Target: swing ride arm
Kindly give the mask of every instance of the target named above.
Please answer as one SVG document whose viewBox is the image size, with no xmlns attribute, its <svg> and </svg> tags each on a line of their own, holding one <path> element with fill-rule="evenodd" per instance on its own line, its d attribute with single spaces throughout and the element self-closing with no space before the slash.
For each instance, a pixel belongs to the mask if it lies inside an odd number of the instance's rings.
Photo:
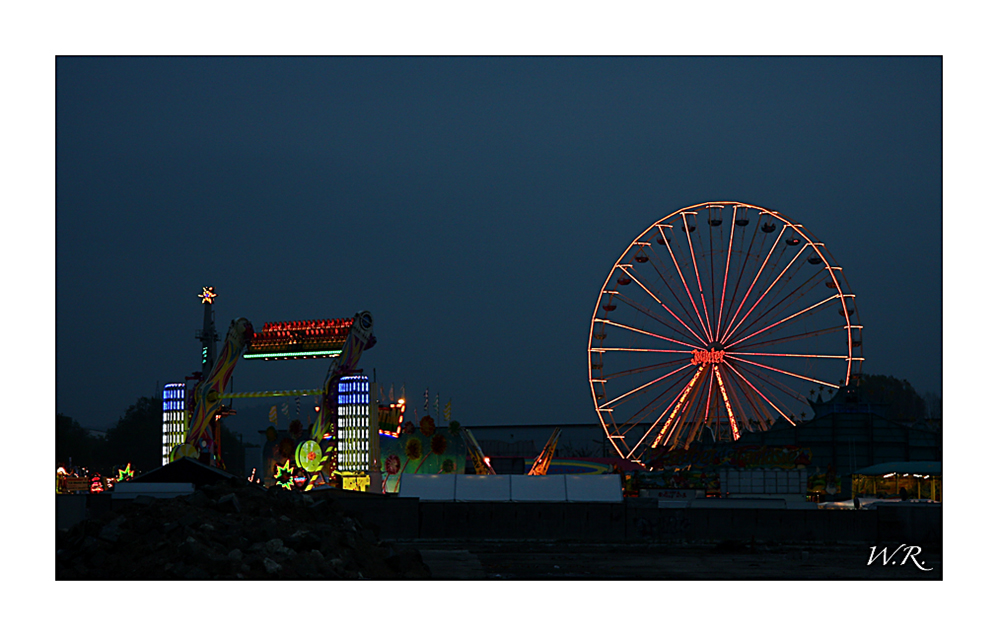
<svg viewBox="0 0 999 637">
<path fill-rule="evenodd" d="M 215 446 L 211 424 L 215 415 L 222 402 L 222 392 L 230 380 L 235 366 L 247 342 L 252 338 L 254 331 L 251 323 L 246 318 L 239 318 L 232 321 L 222 349 L 209 375 L 201 380 L 193 389 L 194 403 L 185 443 L 199 449 L 199 443 L 203 440 L 209 441 L 209 451 Z"/>
<path fill-rule="evenodd" d="M 338 404 L 338 388 L 340 379 L 356 371 L 363 351 L 374 346 L 376 340 L 373 334 L 373 323 L 371 313 L 366 310 L 355 314 L 341 354 L 334 358 L 328 370 L 322 389 L 320 409 L 310 431 L 310 437 L 321 445 L 326 444 L 321 461 L 321 469 L 311 476 L 307 490 L 314 488 L 317 478 L 325 471 L 331 472 L 336 470 L 337 430 Z"/>
</svg>

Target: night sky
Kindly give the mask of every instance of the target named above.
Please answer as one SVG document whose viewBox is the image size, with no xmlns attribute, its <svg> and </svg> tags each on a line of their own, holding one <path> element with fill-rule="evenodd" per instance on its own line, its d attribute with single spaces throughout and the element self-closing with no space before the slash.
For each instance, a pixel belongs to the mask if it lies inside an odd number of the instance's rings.
<svg viewBox="0 0 999 637">
<path fill-rule="evenodd" d="M 349 317 L 361 310 L 372 311 L 378 344 L 363 354 L 362 368 L 421 406 L 426 387 L 465 425 L 597 423 L 587 382 L 587 337 L 600 286 L 625 247 L 651 223 L 682 207 L 715 199 L 740 201 L 778 210 L 806 226 L 843 266 L 864 328 L 864 372 L 907 378 L 918 391 L 942 394 L 942 63 L 940 57 L 289 57 L 60 57 L 56 62 L 56 219 L 55 229 L 56 409 L 94 430 L 112 426 L 131 403 L 200 368 L 201 287 L 215 285 L 217 326 L 223 336 L 231 319 L 246 317 L 259 329 L 267 321 Z M 241 361 L 234 374 L 235 391 L 318 387 L 329 361 Z"/>
</svg>

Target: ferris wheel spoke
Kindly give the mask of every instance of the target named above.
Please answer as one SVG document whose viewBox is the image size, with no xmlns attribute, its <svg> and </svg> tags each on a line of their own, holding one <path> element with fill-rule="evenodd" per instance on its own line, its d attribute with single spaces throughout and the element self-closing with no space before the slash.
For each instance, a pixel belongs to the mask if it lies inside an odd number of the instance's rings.
<svg viewBox="0 0 999 637">
<path fill-rule="evenodd" d="M 697 382 L 702 376 L 706 365 L 701 363 L 698 367 L 693 377 L 684 388 L 679 395 L 671 413 L 659 434 L 650 447 L 657 448 L 662 439 L 673 423 L 680 409 L 684 404 L 690 392 Z"/>
<path fill-rule="evenodd" d="M 613 322 L 606 319 L 595 319 L 596 322 L 600 322 L 611 326 L 620 328 L 667 341 L 688 347 L 692 350 L 697 348 L 697 346 L 661 335 L 643 330 L 619 323 Z"/>
<path fill-rule="evenodd" d="M 618 294 L 617 297 L 632 307 L 682 335 L 683 333 L 674 326 L 668 323 L 661 317 L 622 294 Z M 660 301 L 660 305 L 679 323 L 691 333 L 697 340 L 706 345 L 706 341 L 684 322 L 664 304 Z M 632 276 L 633 280 L 641 285 L 640 281 L 636 277 Z M 650 296 L 658 301 L 658 298 L 650 293 Z"/>
<path fill-rule="evenodd" d="M 708 212 L 708 232 L 709 246 L 707 254 L 708 256 L 707 260 L 709 265 L 710 273 L 710 282 L 709 286 L 711 297 L 710 307 L 714 310 L 716 303 L 715 294 L 716 290 L 715 281 L 715 255 L 713 245 L 713 234 L 711 231 L 711 210 L 709 207 Z M 712 326 L 711 316 L 705 307 L 705 315 L 708 319 L 710 329 Z M 703 254 L 703 242 L 699 234 L 699 243 Z"/>
<path fill-rule="evenodd" d="M 738 422 L 734 410 L 734 396 L 730 396 L 722 377 L 720 368 L 714 365 L 713 371 L 718 383 L 719 388 L 719 392 L 722 398 L 729 420 L 730 428 L 734 441 L 738 440 L 741 435 L 738 426 Z"/>
<path fill-rule="evenodd" d="M 700 382 L 694 398 L 688 411 L 688 415 L 684 417 L 683 422 L 688 423 L 686 434 L 683 444 L 684 449 L 688 449 L 691 442 L 694 441 L 702 429 L 703 425 L 700 416 L 701 404 L 710 407 L 710 390 L 713 379 L 711 373 L 707 373 L 704 380 Z M 705 409 L 705 418 L 707 415 L 707 409 Z"/>
<path fill-rule="evenodd" d="M 738 356 L 729 354 L 727 357 L 733 360 L 783 374 L 803 380 L 819 384 L 836 389 L 839 389 L 839 385 L 832 384 L 821 380 L 798 374 L 770 366 L 739 358 Z"/>
<path fill-rule="evenodd" d="M 804 246 L 792 259 L 788 264 L 760 296 L 756 300 L 747 312 L 743 316 L 739 323 L 729 330 L 726 335 L 736 332 L 739 328 L 767 296 L 773 288 L 781 279 L 794 263 L 804 252 Z"/>
<path fill-rule="evenodd" d="M 670 372 L 659 377 L 604 403 L 600 408 L 608 408 L 613 404 L 629 396 L 642 393 L 652 386 L 677 373 L 682 372 L 685 367 Z"/>
<path fill-rule="evenodd" d="M 746 232 L 741 232 L 739 252 L 742 256 L 742 262 L 739 268 L 739 272 L 732 290 L 732 296 L 729 300 L 730 304 L 726 315 L 730 322 L 736 317 L 731 313 L 738 295 L 742 280 L 746 273 L 746 268 L 750 260 L 757 235 L 761 235 L 760 230 L 760 218 L 758 215 L 756 230 L 750 234 L 750 239 L 749 246 L 744 249 Z"/>
<path fill-rule="evenodd" d="M 775 240 L 752 282 L 746 292 L 738 308 L 732 316 L 732 318 L 721 339 L 723 343 L 730 333 L 732 328 L 732 324 L 739 315 L 745 303 L 748 299 L 753 290 L 769 259 L 780 240 L 787 226 L 785 223 Z"/>
<path fill-rule="evenodd" d="M 783 411 L 779 408 L 761 391 L 739 371 L 736 367 L 729 365 L 729 369 L 742 380 L 744 384 L 750 388 L 757 395 L 761 398 L 775 411 L 787 420 L 793 423 Z"/>
<path fill-rule="evenodd" d="M 798 404 L 806 404 L 805 396 L 801 393 L 792 389 L 772 376 L 766 376 L 759 373 L 756 370 L 746 366 L 734 365 L 730 362 L 726 360 L 726 364 L 733 369 L 738 369 L 741 367 L 740 373 L 746 376 L 751 376 L 757 379 L 761 385 L 766 385 L 785 395 Z M 780 399 L 777 393 L 772 396 L 783 407 L 783 411 L 789 412 L 793 411 Z"/>
<path fill-rule="evenodd" d="M 689 359 L 682 359 L 678 360 L 673 360 L 655 364 L 634 368 L 627 369 L 619 371 L 603 376 L 603 380 L 610 380 L 634 374 L 661 369 L 668 366 L 686 363 L 687 366 L 692 365 Z"/>
<path fill-rule="evenodd" d="M 726 255 L 726 262 L 721 295 L 717 319 L 716 333 L 721 333 L 721 325 L 727 288 L 728 279 L 735 229 L 737 206 L 733 206 L 732 215 L 732 221 L 730 229 L 728 248 Z"/>
<path fill-rule="evenodd" d="M 754 356 L 777 357 L 805 358 L 824 359 L 846 360 L 850 359 L 859 360 L 864 360 L 859 358 L 843 355 L 802 354 L 788 353 L 747 352 L 741 351 L 736 352 L 740 356 Z"/>
<path fill-rule="evenodd" d="M 793 290 L 783 297 L 777 300 L 767 309 L 750 322 L 734 332 L 729 338 L 735 339 L 761 322 L 771 313 L 777 311 L 783 311 L 793 300 L 802 298 L 823 280 L 822 272 L 816 272 Z"/>
<path fill-rule="evenodd" d="M 719 380 L 720 386 L 724 387 L 732 413 L 730 423 L 730 431 L 734 440 L 738 440 L 748 427 L 750 419 L 743 404 L 744 398 L 738 385 L 733 377 L 732 378 L 722 366 L 715 366 L 714 370 L 717 374 Z"/>
<path fill-rule="evenodd" d="M 648 413 L 655 411 L 663 401 L 665 396 L 672 395 L 673 391 L 687 382 L 687 375 L 681 375 L 676 378 L 658 394 L 652 398 L 625 420 L 628 425 L 628 432 L 636 426 L 638 426 Z M 626 399 L 624 404 L 638 397 L 638 393 Z M 674 373 L 681 371 L 687 367 L 693 367 L 692 363 L 675 371 Z M 611 407 L 611 412 L 615 409 Z"/>
<path fill-rule="evenodd" d="M 841 333 L 845 327 L 841 325 L 837 325 L 832 327 L 807 331 L 802 333 L 769 340 L 749 343 L 745 343 L 740 347 L 761 347 L 765 345 L 773 345 L 790 342 L 803 339 L 812 338 L 832 333 Z M 742 354 L 742 349 L 729 347 L 730 352 Z"/>
<path fill-rule="evenodd" d="M 650 426 L 646 427 L 646 430 L 641 439 L 634 445 L 633 450 L 640 448 L 647 438 L 650 432 L 654 431 L 660 422 L 680 398 L 680 392 L 672 393 L 681 383 L 685 385 L 689 381 L 683 377 L 678 377 L 672 384 L 651 400 L 637 412 L 633 417 L 629 418 L 627 427 L 619 432 L 626 435 L 636 427 L 640 426 L 643 419 L 647 413 L 654 413 L 665 401 L 662 397 L 673 395 L 672 399 L 663 411 Z"/>
<path fill-rule="evenodd" d="M 714 341 L 715 339 L 710 326 L 711 322 L 705 299 L 704 292 L 697 261 L 692 244 L 691 233 L 684 217 L 682 221 L 690 252 L 691 259 L 694 269 L 695 277 L 704 313 L 704 320 L 702 323 L 702 327 L 707 335 L 708 341 Z M 703 244 L 701 250 L 703 254 Z"/>
<path fill-rule="evenodd" d="M 599 353 L 614 352 L 632 352 L 655 353 L 671 353 L 692 355 L 692 351 L 688 350 L 675 350 L 661 349 L 639 348 L 626 348 L 604 347 L 592 347 L 590 351 Z"/>
<path fill-rule="evenodd" d="M 665 287 L 670 293 L 675 301 L 677 306 L 691 324 L 696 322 L 696 318 L 691 315 L 686 303 L 681 300 L 674 288 L 677 282 L 671 274 L 668 279 L 663 273 L 663 270 L 668 270 L 667 266 L 661 259 L 658 253 L 650 249 L 648 254 L 650 258 L 649 262 L 653 267 Z"/>
<path fill-rule="evenodd" d="M 835 294 L 828 298 L 780 320 L 775 322 L 768 326 L 757 331 L 752 334 L 732 343 L 727 343 L 726 347 L 730 348 L 768 330 L 772 329 L 793 319 L 806 315 L 817 309 L 823 305 L 831 301 L 840 297 L 840 294 Z"/>
<path fill-rule="evenodd" d="M 670 255 L 686 291 L 695 315 L 700 323 L 702 329 L 708 340 L 712 340 L 710 330 L 706 327 L 691 293 L 689 287 L 680 267 L 675 255 L 672 250 L 669 241 L 667 240 L 662 226 L 657 226 L 665 242 L 665 246 Z M 682 224 L 686 224 L 686 219 L 681 219 Z M 689 244 L 689 232 L 684 232 L 687 234 Z M 696 270 L 696 261 L 695 263 L 695 272 Z"/>
</svg>

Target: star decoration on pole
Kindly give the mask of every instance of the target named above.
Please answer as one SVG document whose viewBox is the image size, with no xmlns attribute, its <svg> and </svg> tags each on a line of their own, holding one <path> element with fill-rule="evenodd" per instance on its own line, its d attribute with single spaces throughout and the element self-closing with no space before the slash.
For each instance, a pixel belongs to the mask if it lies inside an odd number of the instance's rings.
<svg viewBox="0 0 999 637">
<path fill-rule="evenodd" d="M 213 285 L 208 287 L 203 287 L 203 292 L 197 296 L 202 299 L 202 303 L 212 304 L 217 295 L 214 291 Z"/>
</svg>

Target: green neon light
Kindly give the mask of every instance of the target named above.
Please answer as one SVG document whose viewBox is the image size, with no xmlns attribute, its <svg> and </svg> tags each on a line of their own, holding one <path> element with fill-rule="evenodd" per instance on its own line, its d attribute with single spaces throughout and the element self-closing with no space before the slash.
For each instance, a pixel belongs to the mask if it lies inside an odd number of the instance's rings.
<svg viewBox="0 0 999 637">
<path fill-rule="evenodd" d="M 301 357 L 310 356 L 337 356 L 341 354 L 343 350 L 323 350 L 319 351 L 282 352 L 252 353 L 245 353 L 242 357 L 246 359 L 259 358 Z"/>
</svg>

